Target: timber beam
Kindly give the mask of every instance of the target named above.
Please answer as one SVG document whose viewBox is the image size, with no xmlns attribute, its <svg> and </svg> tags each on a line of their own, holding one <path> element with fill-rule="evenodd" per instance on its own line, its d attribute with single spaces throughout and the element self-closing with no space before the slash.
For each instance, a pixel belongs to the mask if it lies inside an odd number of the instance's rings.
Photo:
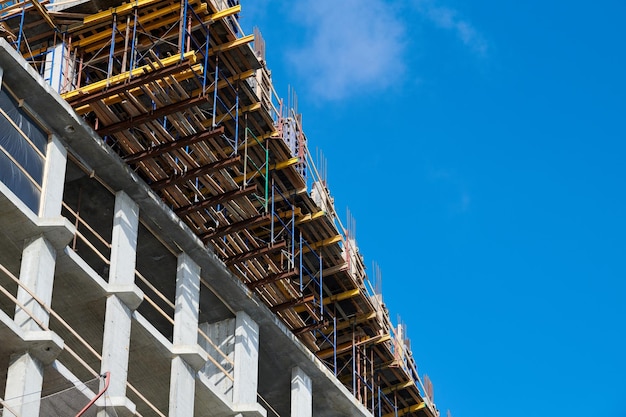
<svg viewBox="0 0 626 417">
<path fill-rule="evenodd" d="M 262 256 L 273 252 L 277 251 L 286 247 L 286 241 L 282 241 L 277 243 L 264 246 L 230 257 L 225 260 L 226 265 L 229 266 Z"/>
<path fill-rule="evenodd" d="M 109 125 L 97 130 L 97 133 L 101 136 L 109 135 L 114 133 L 144 124 L 148 122 L 170 114 L 182 111 L 190 107 L 202 104 L 213 99 L 211 95 L 204 95 L 191 98 L 158 108 L 139 115 L 131 117 L 123 121 Z"/>
<path fill-rule="evenodd" d="M 326 320 L 324 321 L 299 328 L 293 330 L 293 333 L 297 336 L 304 333 L 310 332 L 324 328 L 329 326 L 330 322 Z"/>
<path fill-rule="evenodd" d="M 353 347 L 353 342 L 346 342 L 336 347 L 336 350 L 332 348 L 327 349 L 319 351 L 316 355 L 321 359 L 327 359 L 331 357 L 336 353 L 338 355 L 351 351 Z M 391 337 L 388 333 L 367 338 L 356 343 L 354 345 L 358 347 L 364 345 L 378 344 L 383 343 L 391 339 Z"/>
<path fill-rule="evenodd" d="M 310 295 L 305 297 L 300 297 L 296 299 L 285 302 L 274 306 L 269 309 L 275 313 L 281 311 L 300 305 L 309 303 L 315 300 L 315 295 Z"/>
<path fill-rule="evenodd" d="M 224 134 L 224 127 L 222 126 L 213 129 L 204 131 L 184 137 L 174 141 L 161 144 L 125 157 L 124 158 L 126 163 L 131 164 L 155 157 L 174 150 L 200 142 L 213 138 L 220 135 Z"/>
<path fill-rule="evenodd" d="M 298 269 L 292 269 L 287 271 L 279 273 L 272 274 L 260 280 L 254 281 L 247 283 L 248 288 L 251 289 L 257 288 L 257 287 L 270 284 L 279 281 L 293 278 L 299 275 Z"/>
<path fill-rule="evenodd" d="M 270 218 L 270 214 L 262 214 L 264 215 L 259 215 L 234 223 L 218 228 L 213 231 L 201 234 L 199 236 L 201 240 L 206 241 L 214 238 L 218 238 L 227 235 L 240 231 L 244 229 L 251 230 L 267 222 Z"/>
<path fill-rule="evenodd" d="M 387 387 L 382 390 L 382 393 L 386 395 L 391 393 L 397 391 L 413 386 L 415 386 L 415 382 L 413 381 L 404 381 L 406 382 L 399 383 L 395 385 Z"/>
<path fill-rule="evenodd" d="M 190 205 L 184 206 L 174 210 L 177 215 L 181 217 L 193 212 L 195 212 L 223 203 L 257 192 L 257 187 L 254 185 L 248 187 L 235 190 L 224 193 Z"/>
<path fill-rule="evenodd" d="M 325 297 L 322 302 L 324 306 L 333 303 L 351 298 L 356 296 L 360 294 L 360 290 L 357 288 L 340 293 L 332 295 L 333 296 Z M 301 306 L 295 310 L 299 312 L 305 311 Z"/>
<path fill-rule="evenodd" d="M 151 183 L 150 186 L 153 190 L 157 191 L 167 187 L 182 183 L 188 180 L 204 175 L 209 174 L 239 163 L 241 158 L 239 155 L 233 157 L 218 161 L 199 167 L 187 171 L 178 175 L 174 175 L 164 179 Z"/>
<path fill-rule="evenodd" d="M 182 72 L 186 70 L 190 70 L 192 66 L 188 61 L 182 61 L 171 66 L 160 68 L 150 71 L 146 71 L 144 74 L 133 77 L 122 83 L 91 94 L 83 94 L 70 97 L 66 100 L 75 108 L 81 107 L 97 101 L 106 99 L 112 96 L 117 95 L 168 76 Z"/>
</svg>

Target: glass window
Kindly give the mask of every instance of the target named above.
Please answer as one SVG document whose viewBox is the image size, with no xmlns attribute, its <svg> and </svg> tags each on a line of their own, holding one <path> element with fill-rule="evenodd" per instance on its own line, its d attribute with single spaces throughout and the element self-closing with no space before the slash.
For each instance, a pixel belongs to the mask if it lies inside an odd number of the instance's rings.
<svg viewBox="0 0 626 417">
<path fill-rule="evenodd" d="M 45 154 L 48 141 L 48 136 L 25 111 L 4 87 L 0 91 L 0 180 L 32 210 L 38 214 L 45 164 Z"/>
</svg>

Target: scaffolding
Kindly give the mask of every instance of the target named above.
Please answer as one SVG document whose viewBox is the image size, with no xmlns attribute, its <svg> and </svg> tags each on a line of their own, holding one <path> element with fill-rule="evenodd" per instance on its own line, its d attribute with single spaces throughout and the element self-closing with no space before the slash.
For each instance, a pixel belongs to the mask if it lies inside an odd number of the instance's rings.
<svg viewBox="0 0 626 417">
<path fill-rule="evenodd" d="M 265 44 L 259 31 L 245 36 L 237 20 L 242 7 L 234 2 L 210 0 L 136 0 L 125 4 L 114 1 L 65 1 L 53 3 L 33 1 L 0 1 L 0 32 L 99 135 L 218 256 L 249 289 L 255 292 L 286 325 L 375 416 L 438 416 L 432 397 L 432 384 L 426 392 L 401 327 L 394 330 L 379 290 L 371 287 L 356 241 L 354 223 L 350 215 L 345 229 L 336 211 L 327 185 L 324 162 L 321 175 L 309 152 L 295 93 L 290 90 L 287 105 L 275 91 L 265 59 Z M 107 241 L 84 225 L 85 233 L 98 237 L 94 243 L 79 235 L 106 264 Z M 167 298 L 154 291 L 152 306 L 169 320 Z M 80 202 L 66 209 L 80 225 Z M 149 282 L 137 271 L 137 279 L 149 287 Z"/>
</svg>

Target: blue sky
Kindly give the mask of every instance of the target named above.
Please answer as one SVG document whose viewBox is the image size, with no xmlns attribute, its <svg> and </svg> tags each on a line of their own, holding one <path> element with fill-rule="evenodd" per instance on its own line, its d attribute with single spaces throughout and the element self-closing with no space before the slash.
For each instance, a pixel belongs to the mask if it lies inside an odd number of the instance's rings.
<svg viewBox="0 0 626 417">
<path fill-rule="evenodd" d="M 243 28 L 260 27 L 267 44 L 267 58 L 278 91 L 286 98 L 288 84 L 296 89 L 311 152 L 320 147 L 328 162 L 328 180 L 339 214 L 349 208 L 357 223 L 357 241 L 369 267 L 375 260 L 382 270 L 384 298 L 395 321 L 397 314 L 407 324 L 419 370 L 432 378 L 437 406 L 455 416 L 626 416 L 626 164 L 626 1 L 572 1 L 362 0 L 244 0 L 241 18 Z"/>
</svg>

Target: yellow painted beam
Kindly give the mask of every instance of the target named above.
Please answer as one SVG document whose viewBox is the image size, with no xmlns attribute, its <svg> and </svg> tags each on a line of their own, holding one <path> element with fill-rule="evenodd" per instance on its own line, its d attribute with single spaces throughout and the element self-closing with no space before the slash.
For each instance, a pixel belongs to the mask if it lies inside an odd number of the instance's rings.
<svg viewBox="0 0 626 417">
<path fill-rule="evenodd" d="M 313 249 L 317 249 L 321 247 L 330 245 L 336 243 L 341 242 L 344 238 L 339 234 L 324 240 L 320 242 L 316 242 L 312 245 L 310 245 Z"/>
<path fill-rule="evenodd" d="M 185 69 L 178 73 L 171 75 L 175 80 L 179 82 L 191 78 L 196 74 L 202 74 L 202 64 L 196 64 L 189 69 Z M 124 98 L 121 94 L 116 94 L 110 96 L 103 100 L 105 105 L 109 105 L 121 102 Z M 81 115 L 88 112 L 92 109 L 88 103 L 87 105 L 81 106 L 74 109 L 77 114 Z M 128 90 L 131 95 L 137 92 L 141 89 L 139 87 Z M 158 80 L 155 82 L 162 87 L 163 82 L 162 80 Z"/>
<path fill-rule="evenodd" d="M 211 21 L 216 21 L 224 18 L 241 12 L 241 5 L 237 5 L 226 9 L 222 10 L 216 13 L 211 16 Z"/>
<path fill-rule="evenodd" d="M 412 386 L 416 384 L 412 381 L 405 381 L 407 382 L 400 383 L 386 388 L 382 390 L 382 393 L 386 395 L 391 393 L 392 392 L 396 391 Z"/>
<path fill-rule="evenodd" d="M 317 212 L 312 214 L 310 213 L 304 216 L 303 216 L 296 220 L 296 225 L 298 225 L 316 220 L 325 216 L 326 212 L 324 211 L 319 211 Z"/>
<path fill-rule="evenodd" d="M 143 30 L 148 32 L 155 29 L 168 26 L 180 20 L 179 15 L 170 17 L 164 20 L 154 21 L 158 18 L 180 9 L 180 3 L 177 3 L 143 16 L 139 17 L 139 23 L 142 24 Z M 73 46 L 78 47 L 82 47 L 84 51 L 89 53 L 101 49 L 101 42 L 107 41 L 111 38 L 110 31 L 103 31 L 76 41 Z M 222 44 L 216 48 L 212 48 L 208 51 L 210 55 L 216 52 L 220 52 L 235 48 L 244 44 L 251 43 L 254 39 L 254 35 L 250 35 Z M 206 3 L 201 3 L 193 8 L 194 12 L 199 15 L 206 14 L 208 7 Z M 220 19 L 215 17 L 219 15 L 221 12 L 202 18 L 202 23 L 210 24 Z M 122 22 L 118 26 L 118 32 L 122 33 L 126 28 L 126 24 Z M 170 32 L 170 36 L 177 36 L 178 30 Z M 194 4 L 199 2 L 199 0 L 190 0 L 190 4 Z M 193 26 L 197 28 L 200 24 L 199 22 Z M 90 47 L 86 47 L 95 43 L 96 45 Z M 121 34 L 115 37 L 122 38 Z M 152 21 L 156 22 L 149 24 L 147 23 Z"/>
<path fill-rule="evenodd" d="M 212 48 L 214 52 L 221 52 L 232 49 L 237 47 L 254 41 L 254 35 L 248 35 L 241 38 L 239 38 L 233 41 L 227 42 Z"/>
<path fill-rule="evenodd" d="M 337 294 L 327 297 L 326 296 L 323 300 L 323 304 L 326 305 L 335 302 L 340 301 L 354 297 L 360 294 L 360 289 L 356 288 L 356 289 L 346 291 L 342 293 Z"/>
<path fill-rule="evenodd" d="M 112 32 L 103 31 L 98 34 L 90 36 L 90 42 L 83 42 L 82 47 L 84 52 L 91 53 L 100 50 L 103 46 L 102 41 L 107 40 L 106 44 L 109 44 L 110 34 Z M 164 20 L 159 20 L 150 24 L 146 23 L 142 25 L 144 31 L 149 32 L 155 29 L 168 26 L 180 20 L 179 16 L 177 14 L 176 16 L 172 16 Z M 194 11 L 198 14 L 206 13 L 207 6 L 204 2 L 198 8 L 194 8 Z M 169 37 L 174 37 L 178 36 L 179 30 L 169 31 Z M 124 38 L 119 32 L 116 36 L 116 43 L 118 42 L 118 38 Z M 117 31 L 122 33 L 122 27 Z M 160 14 L 159 10 L 153 14 Z M 139 19 L 141 24 L 141 20 L 148 20 L 146 19 Z M 125 24 L 121 24 L 125 29 Z"/>
<path fill-rule="evenodd" d="M 238 115 L 241 115 L 259 110 L 261 108 L 261 104 L 257 102 L 248 106 L 240 107 L 238 111 Z M 225 121 L 232 120 L 232 116 L 230 112 L 227 113 L 221 116 L 215 117 L 217 118 L 215 119 L 221 123 Z"/>
<path fill-rule="evenodd" d="M 307 253 L 311 251 L 311 250 L 315 250 L 320 248 L 324 246 L 328 246 L 342 241 L 343 237 L 339 234 L 332 237 L 310 244 L 307 246 L 303 247 L 302 251 L 303 253 Z"/>
<path fill-rule="evenodd" d="M 99 41 L 108 40 L 112 37 L 110 31 L 103 30 L 98 33 L 77 40 L 72 43 L 72 47 L 82 47 Z M 180 3 L 176 3 L 140 17 L 139 18 L 139 23 L 143 24 L 148 21 L 153 20 L 169 13 L 177 11 L 180 9 Z M 120 32 L 124 32 L 127 26 L 125 22 L 117 24 L 117 27 Z M 189 4 L 197 3 L 199 0 L 190 0 Z"/>
<path fill-rule="evenodd" d="M 136 8 L 142 8 L 142 7 L 161 2 L 164 0 L 136 0 L 117 7 L 113 8 L 88 16 L 83 19 L 83 25 L 91 25 L 104 22 L 111 19 L 115 13 L 118 17 L 132 12 Z"/>
<path fill-rule="evenodd" d="M 354 297 L 360 294 L 360 290 L 358 288 L 356 289 L 350 290 L 324 298 L 322 302 L 325 306 L 326 305 L 339 301 L 340 301 Z M 303 312 L 306 308 L 301 305 L 294 308 L 294 311 L 299 312 Z"/>
<path fill-rule="evenodd" d="M 277 216 L 281 219 L 285 220 L 286 219 L 290 219 L 292 216 L 292 211 L 297 216 L 301 214 L 301 208 L 296 208 L 295 210 L 291 210 L 279 213 Z M 258 226 L 261 227 L 266 226 L 276 221 L 275 216 L 277 215 L 274 215 L 269 218 L 268 219 L 258 223 Z"/>
<path fill-rule="evenodd" d="M 295 157 L 284 161 L 270 165 L 270 170 L 279 170 L 287 168 L 296 164 L 299 162 L 299 158 Z M 262 168 L 259 172 L 255 170 L 247 174 L 247 179 L 250 179 L 257 175 L 265 175 L 268 169 Z M 235 177 L 234 181 L 238 183 L 243 181 L 245 178 L 242 174 L 241 176 Z"/>
<path fill-rule="evenodd" d="M 106 79 L 95 82 L 75 90 L 70 91 L 61 95 L 65 100 L 69 100 L 72 98 L 81 94 L 87 94 L 101 90 L 106 87 L 126 81 L 128 78 L 141 75 L 159 68 L 166 67 L 180 62 L 182 60 L 178 54 L 158 61 L 158 65 L 151 64 L 136 68 L 131 71 L 128 71 L 111 77 Z M 189 60 L 193 65 L 196 61 L 196 56 L 195 52 L 191 51 L 183 55 L 183 60 Z"/>
<path fill-rule="evenodd" d="M 341 344 L 334 349 L 332 347 L 316 352 L 317 356 L 322 359 L 326 359 L 333 356 L 335 349 L 338 355 L 346 352 L 351 350 L 353 345 L 352 342 L 346 342 Z M 370 337 L 366 339 L 362 340 L 355 344 L 356 346 L 369 345 L 375 345 L 386 342 L 392 338 L 389 334 L 384 334 Z"/>
<path fill-rule="evenodd" d="M 372 313 L 360 315 L 353 319 L 348 320 L 344 320 L 340 322 L 335 326 L 335 330 L 339 331 L 353 326 L 353 325 L 357 325 L 368 321 L 376 318 L 377 314 L 376 312 L 372 312 Z M 325 332 L 326 335 L 332 333 L 332 328 L 328 333 Z"/>
<path fill-rule="evenodd" d="M 386 414 L 382 417 L 399 417 L 409 413 L 417 411 L 422 409 L 426 407 L 425 402 L 421 402 L 421 403 L 408 407 L 407 407 L 403 409 L 397 410 L 397 414 L 393 413 Z"/>
<path fill-rule="evenodd" d="M 202 64 L 197 64 L 188 69 L 184 70 L 179 73 L 172 75 L 177 82 L 186 80 L 195 76 L 195 74 L 202 74 Z M 255 74 L 255 70 L 250 70 L 229 78 L 228 81 L 223 79 L 218 82 L 218 89 L 222 88 L 236 80 L 245 79 Z M 104 100 L 104 104 L 109 105 L 122 101 L 123 97 L 118 94 L 109 97 Z M 90 109 L 90 105 L 86 105 L 73 109 L 80 115 L 87 113 Z M 189 94 L 192 97 L 198 96 L 202 94 L 202 90 L 198 89 Z M 205 94 L 214 91 L 214 86 L 206 87 Z M 128 93 L 133 94 L 141 89 L 139 88 L 133 88 Z M 212 122 L 208 119 L 205 127 L 210 127 Z M 161 80 L 155 81 L 163 88 L 163 81 Z M 243 149 L 242 144 L 239 148 Z"/>
</svg>

